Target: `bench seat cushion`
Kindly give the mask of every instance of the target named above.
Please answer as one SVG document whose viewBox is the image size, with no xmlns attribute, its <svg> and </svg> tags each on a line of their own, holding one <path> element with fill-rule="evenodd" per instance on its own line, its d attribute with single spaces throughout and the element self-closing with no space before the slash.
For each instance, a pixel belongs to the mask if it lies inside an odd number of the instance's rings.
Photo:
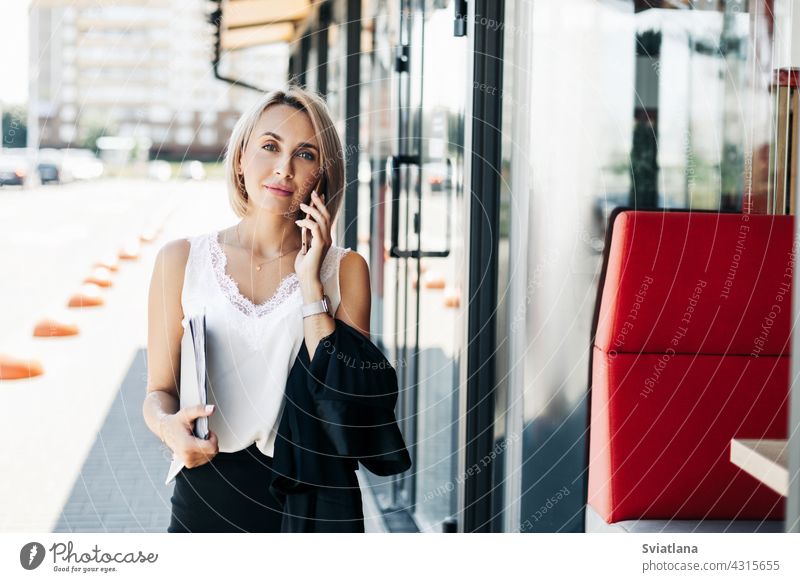
<svg viewBox="0 0 800 582">
<path fill-rule="evenodd" d="M 782 520 L 786 500 L 730 462 L 730 440 L 787 438 L 791 315 L 791 280 L 795 260 L 792 217 L 705 213 L 624 211 L 615 218 L 603 282 L 592 355 L 592 370 L 588 502 L 606 524 L 638 520 Z"/>
<path fill-rule="evenodd" d="M 586 509 L 585 529 L 586 533 L 784 533 L 784 520 L 659 520 L 655 519 L 633 520 L 625 520 L 609 524 L 589 505 Z"/>
</svg>

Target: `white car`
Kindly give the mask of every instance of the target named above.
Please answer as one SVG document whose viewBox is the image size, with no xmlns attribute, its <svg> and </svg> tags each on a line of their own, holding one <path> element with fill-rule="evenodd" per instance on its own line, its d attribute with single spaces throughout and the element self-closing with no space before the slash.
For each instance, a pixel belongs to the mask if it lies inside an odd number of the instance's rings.
<svg viewBox="0 0 800 582">
<path fill-rule="evenodd" d="M 77 180 L 88 180 L 98 178 L 102 176 L 104 172 L 103 164 L 95 155 L 91 150 L 71 148 L 62 150 L 63 164 L 73 178 Z"/>
<path fill-rule="evenodd" d="M 167 161 L 161 160 L 153 160 L 148 163 L 148 168 L 147 172 L 148 178 L 160 181 L 166 181 L 170 179 L 172 174 L 172 170 L 170 165 Z"/>
<path fill-rule="evenodd" d="M 200 161 L 195 160 L 191 161 L 187 161 L 182 164 L 179 171 L 179 175 L 181 178 L 195 180 L 201 180 L 205 179 L 206 175 L 203 165 Z"/>
</svg>

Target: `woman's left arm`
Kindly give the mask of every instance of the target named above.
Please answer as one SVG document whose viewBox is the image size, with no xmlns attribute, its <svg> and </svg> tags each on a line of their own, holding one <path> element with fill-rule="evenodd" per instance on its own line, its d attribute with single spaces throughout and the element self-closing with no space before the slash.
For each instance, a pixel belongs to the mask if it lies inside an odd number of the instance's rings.
<svg viewBox="0 0 800 582">
<path fill-rule="evenodd" d="M 371 300 L 371 294 L 369 272 L 368 266 L 365 260 L 358 252 L 350 251 L 341 260 L 339 271 L 340 303 L 333 317 L 348 324 L 369 339 Z M 309 358 L 313 359 L 319 341 L 335 331 L 335 324 L 332 317 L 327 314 L 323 313 L 304 318 L 304 335 Z M 303 292 L 303 302 L 308 303 L 320 300 L 323 293 L 322 286 Z"/>
</svg>

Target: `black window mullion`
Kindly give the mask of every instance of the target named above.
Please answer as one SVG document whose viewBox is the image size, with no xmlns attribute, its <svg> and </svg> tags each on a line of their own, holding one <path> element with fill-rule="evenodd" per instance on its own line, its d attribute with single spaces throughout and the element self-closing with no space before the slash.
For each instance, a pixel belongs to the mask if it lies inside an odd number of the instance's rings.
<svg viewBox="0 0 800 582">
<path fill-rule="evenodd" d="M 495 318 L 498 289 L 498 253 L 501 195 L 500 186 L 502 109 L 500 95 L 503 84 L 503 27 L 474 24 L 473 109 L 471 155 L 471 185 L 469 237 L 469 305 L 467 366 L 463 490 L 462 530 L 466 532 L 490 532 L 492 519 L 492 456 L 494 433 L 495 352 L 497 343 Z M 495 23 L 502 23 L 504 18 L 504 0 L 477 0 L 474 11 Z M 486 87 L 496 87 L 494 91 L 487 91 Z"/>
</svg>

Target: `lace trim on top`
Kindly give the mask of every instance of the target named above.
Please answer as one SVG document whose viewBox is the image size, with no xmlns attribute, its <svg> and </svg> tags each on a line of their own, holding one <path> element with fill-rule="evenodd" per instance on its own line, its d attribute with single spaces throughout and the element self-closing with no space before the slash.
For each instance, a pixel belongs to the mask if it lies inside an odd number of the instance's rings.
<svg viewBox="0 0 800 582">
<path fill-rule="evenodd" d="M 332 276 L 343 257 L 350 252 L 351 248 L 330 247 L 323 261 L 320 271 L 320 279 L 323 283 L 329 279 Z"/>
<path fill-rule="evenodd" d="M 242 294 L 236 281 L 226 273 L 227 258 L 218 240 L 218 232 L 214 232 L 209 235 L 209 245 L 212 268 L 223 294 L 228 298 L 232 305 L 245 315 L 259 317 L 265 316 L 278 308 L 299 289 L 300 282 L 297 274 L 293 272 L 285 276 L 280 282 L 274 294 L 263 302 L 257 305 Z M 323 261 L 320 274 L 321 282 L 325 282 L 334 272 L 341 258 L 351 250 L 349 248 L 343 249 L 336 247 L 330 247 Z"/>
<path fill-rule="evenodd" d="M 262 317 L 272 312 L 280 306 L 299 289 L 299 279 L 294 271 L 287 275 L 281 280 L 274 294 L 262 303 L 256 305 L 242 294 L 235 280 L 226 273 L 227 257 L 223 251 L 217 237 L 219 233 L 215 232 L 209 236 L 209 245 L 212 268 L 223 294 L 227 297 L 234 307 L 247 316 Z"/>
</svg>

